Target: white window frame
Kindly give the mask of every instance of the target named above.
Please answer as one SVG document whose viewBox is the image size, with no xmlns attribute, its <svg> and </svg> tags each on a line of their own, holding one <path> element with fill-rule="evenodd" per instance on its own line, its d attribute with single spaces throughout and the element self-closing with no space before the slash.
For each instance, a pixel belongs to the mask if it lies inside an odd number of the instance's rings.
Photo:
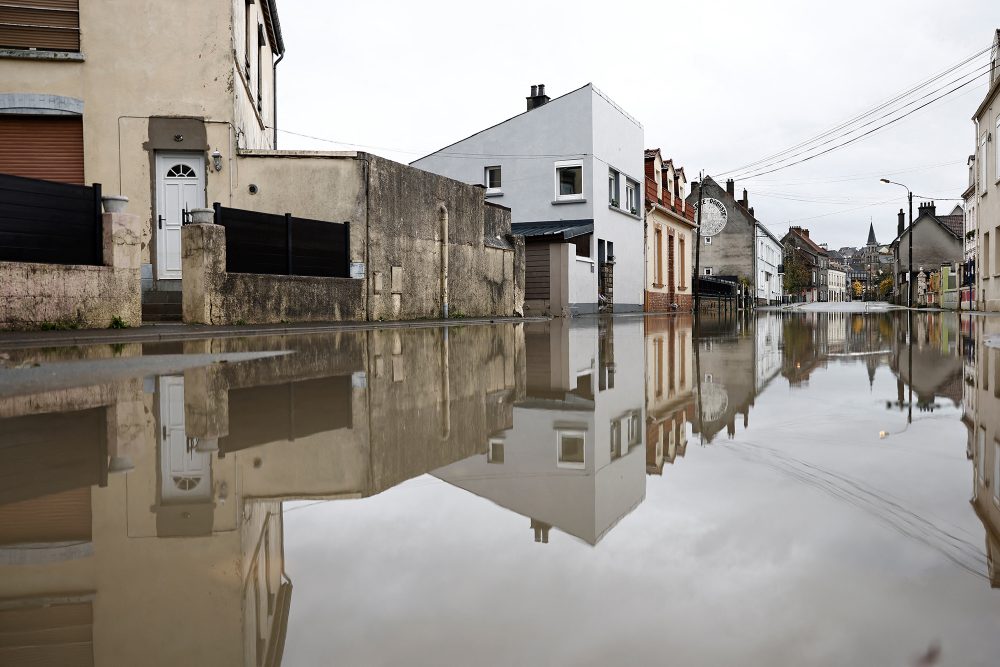
<svg viewBox="0 0 1000 667">
<path fill-rule="evenodd" d="M 705 267 L 704 270 L 704 276 L 712 276 L 713 274 L 713 268 L 711 267 Z"/>
<path fill-rule="evenodd" d="M 621 207 L 621 173 L 613 168 L 609 167 L 608 172 L 609 190 L 608 203 L 610 206 Z"/>
<path fill-rule="evenodd" d="M 557 431 L 556 444 L 556 463 L 558 468 L 579 469 L 584 469 L 586 466 L 586 431 L 573 429 L 563 429 Z M 583 462 L 576 462 L 562 461 L 562 442 L 565 437 L 579 438 L 583 441 L 582 454 Z"/>
<path fill-rule="evenodd" d="M 556 161 L 554 164 L 553 176 L 554 174 L 554 185 L 555 201 L 585 201 L 584 193 L 585 189 L 583 170 L 583 159 L 570 160 Z M 581 169 L 581 193 L 564 195 L 560 194 L 560 184 L 559 173 L 561 169 L 577 167 Z"/>
<path fill-rule="evenodd" d="M 709 245 L 712 244 L 712 237 L 710 236 L 706 236 L 705 235 L 704 240 L 705 245 Z"/>
<path fill-rule="evenodd" d="M 490 438 L 488 442 L 487 463 L 492 464 L 499 464 L 501 465 L 505 463 L 504 456 L 505 452 L 504 448 L 505 440 L 501 438 Z M 500 460 L 497 460 L 494 449 L 498 444 L 504 454 L 500 455 Z"/>
<path fill-rule="evenodd" d="M 980 139 L 980 157 L 979 182 L 978 193 L 981 195 L 985 194 L 987 190 L 987 137 L 986 133 L 983 133 Z"/>
<path fill-rule="evenodd" d="M 998 114 L 996 121 L 995 131 L 993 135 L 994 154 L 995 160 L 995 170 L 996 182 L 1000 184 L 1000 150 L 997 149 L 997 141 L 1000 140 L 1000 114 Z"/>
<path fill-rule="evenodd" d="M 484 168 L 484 184 L 486 187 L 487 194 L 498 194 L 502 193 L 502 165 L 489 165 Z M 491 170 L 497 170 L 500 182 L 500 185 L 493 187 L 490 184 L 490 174 Z"/>
<path fill-rule="evenodd" d="M 626 193 L 625 210 L 631 214 L 636 215 L 638 214 L 638 199 L 637 195 L 638 189 L 638 184 L 633 180 L 626 178 L 625 185 Z"/>
</svg>

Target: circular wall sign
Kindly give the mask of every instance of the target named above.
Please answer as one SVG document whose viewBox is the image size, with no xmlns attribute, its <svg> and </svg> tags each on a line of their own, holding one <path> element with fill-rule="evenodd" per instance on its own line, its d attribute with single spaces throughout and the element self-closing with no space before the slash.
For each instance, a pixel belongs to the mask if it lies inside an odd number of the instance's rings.
<svg viewBox="0 0 1000 667">
<path fill-rule="evenodd" d="M 727 224 L 728 216 L 727 210 L 724 204 L 719 200 L 712 198 L 707 198 L 703 200 L 705 207 L 701 214 L 701 235 L 704 237 L 714 236 L 720 233 Z M 696 202 L 696 216 L 699 204 Z"/>
</svg>

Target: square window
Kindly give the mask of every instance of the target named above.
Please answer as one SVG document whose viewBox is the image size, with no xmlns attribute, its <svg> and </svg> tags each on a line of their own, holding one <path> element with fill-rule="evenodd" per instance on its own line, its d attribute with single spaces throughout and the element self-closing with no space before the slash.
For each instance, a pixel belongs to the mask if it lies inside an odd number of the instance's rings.
<svg viewBox="0 0 1000 667">
<path fill-rule="evenodd" d="M 558 162 L 556 162 L 556 199 L 559 200 L 583 199 L 582 172 L 582 160 Z"/>
<path fill-rule="evenodd" d="M 619 207 L 619 183 L 620 177 L 619 172 L 613 169 L 609 169 L 608 194 L 608 201 L 611 206 Z"/>
<path fill-rule="evenodd" d="M 498 192 L 501 188 L 501 166 L 489 166 L 485 168 L 484 183 L 488 192 Z"/>
<path fill-rule="evenodd" d="M 487 462 L 491 464 L 504 464 L 504 441 L 490 439 L 487 456 Z"/>
<path fill-rule="evenodd" d="M 712 237 L 704 237 L 704 241 L 706 245 L 710 245 L 712 242 Z"/>
<path fill-rule="evenodd" d="M 622 443 L 621 432 L 621 420 L 615 419 L 610 422 L 610 455 L 612 460 L 619 458 L 622 454 L 621 441 Z"/>
<path fill-rule="evenodd" d="M 557 443 L 557 466 L 564 468 L 568 468 L 581 469 L 585 467 L 585 432 L 581 431 L 559 431 Z"/>
<path fill-rule="evenodd" d="M 638 412 L 634 412 L 629 416 L 628 429 L 628 441 L 630 446 L 638 445 L 641 441 L 641 417 Z"/>
<path fill-rule="evenodd" d="M 704 270 L 704 274 L 705 276 L 709 276 L 713 275 L 713 271 L 711 267 L 706 267 Z"/>
</svg>

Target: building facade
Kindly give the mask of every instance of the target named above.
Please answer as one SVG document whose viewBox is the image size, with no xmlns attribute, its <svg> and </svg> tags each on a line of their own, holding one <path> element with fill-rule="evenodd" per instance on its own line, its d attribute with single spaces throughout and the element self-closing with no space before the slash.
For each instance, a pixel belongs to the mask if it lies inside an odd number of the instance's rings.
<svg viewBox="0 0 1000 667">
<path fill-rule="evenodd" d="M 467 183 L 482 184 L 489 199 L 511 209 L 516 233 L 524 236 L 526 248 L 526 312 L 566 315 L 604 311 L 622 312 L 643 310 L 645 286 L 643 215 L 643 127 L 595 86 L 589 84 L 551 100 L 545 93 L 544 85 L 533 86 L 524 112 L 412 162 L 412 166 Z"/>
<path fill-rule="evenodd" d="M 827 301 L 829 297 L 827 285 L 828 279 L 828 261 L 827 251 L 810 238 L 809 230 L 798 226 L 792 226 L 782 240 L 786 281 L 785 288 L 786 292 L 793 300 L 805 302 Z"/>
<path fill-rule="evenodd" d="M 849 300 L 849 293 L 847 281 L 847 272 L 844 266 L 838 263 L 831 263 L 828 269 L 828 295 L 829 301 L 836 302 L 841 302 Z"/>
<path fill-rule="evenodd" d="M 976 221 L 976 241 L 977 263 L 976 279 L 979 306 L 981 310 L 1000 311 L 1000 223 L 1000 152 L 997 148 L 997 143 L 1000 138 L 1000 29 L 995 31 L 989 73 L 989 87 L 985 97 L 974 114 L 976 150 L 975 167 L 975 194 L 971 197 Z"/>
<path fill-rule="evenodd" d="M 646 149 L 645 154 L 645 265 L 645 310 L 653 312 L 688 311 L 692 309 L 692 289 L 693 253 L 695 234 L 694 207 L 686 202 L 686 179 L 682 168 L 675 168 L 671 160 L 663 160 L 660 149 Z"/>
<path fill-rule="evenodd" d="M 960 302 L 962 310 L 977 310 L 976 270 L 977 244 L 977 214 L 976 172 L 975 155 L 970 155 L 968 161 L 968 188 L 962 193 L 963 207 L 963 262 L 960 275 Z"/>
<path fill-rule="evenodd" d="M 961 212 L 938 216 L 934 202 L 919 203 L 918 216 L 913 221 L 892 244 L 895 251 L 894 278 L 895 292 L 899 297 L 899 303 L 909 303 L 909 279 L 915 280 L 913 288 L 913 300 L 915 305 L 919 305 L 917 279 L 921 272 L 928 274 L 939 269 L 943 265 L 949 265 L 956 271 L 963 258 L 963 249 L 962 232 L 964 221 Z M 911 232 L 913 236 L 912 243 L 912 267 L 910 267 L 910 236 Z"/>
<path fill-rule="evenodd" d="M 699 271 L 701 276 L 715 276 L 745 285 L 756 297 L 756 302 L 764 304 L 781 302 L 782 287 L 778 278 L 782 255 L 781 242 L 756 219 L 745 188 L 740 199 L 736 200 L 734 180 L 728 179 L 724 188 L 710 177 L 704 177 L 704 193 L 698 183 L 694 184 L 687 201 L 696 207 L 696 221 L 699 202 L 703 200 L 705 208 L 702 212 Z"/>
</svg>

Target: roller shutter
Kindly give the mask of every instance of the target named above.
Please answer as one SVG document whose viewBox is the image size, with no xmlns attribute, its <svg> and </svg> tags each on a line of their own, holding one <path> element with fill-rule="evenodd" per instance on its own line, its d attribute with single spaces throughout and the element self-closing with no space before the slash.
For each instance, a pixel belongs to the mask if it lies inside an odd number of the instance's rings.
<svg viewBox="0 0 1000 667">
<path fill-rule="evenodd" d="M 0 173 L 75 184 L 84 184 L 83 139 L 82 117 L 74 116 L 34 116 L 0 115 Z"/>
<path fill-rule="evenodd" d="M 80 51 L 79 10 L 78 0 L 3 0 L 0 4 L 0 48 L 64 51 L 76 52 Z"/>
</svg>

